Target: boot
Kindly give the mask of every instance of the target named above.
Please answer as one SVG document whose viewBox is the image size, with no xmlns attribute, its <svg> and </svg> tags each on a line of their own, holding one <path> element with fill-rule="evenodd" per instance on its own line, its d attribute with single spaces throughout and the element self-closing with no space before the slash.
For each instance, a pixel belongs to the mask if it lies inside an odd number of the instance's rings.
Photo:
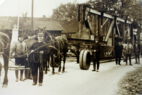
<svg viewBox="0 0 142 95">
<path fill-rule="evenodd" d="M 33 76 L 33 85 L 36 85 L 37 83 L 37 76 Z"/>
<path fill-rule="evenodd" d="M 96 65 L 97 64 L 93 63 L 93 70 L 91 71 L 96 71 Z"/>
</svg>

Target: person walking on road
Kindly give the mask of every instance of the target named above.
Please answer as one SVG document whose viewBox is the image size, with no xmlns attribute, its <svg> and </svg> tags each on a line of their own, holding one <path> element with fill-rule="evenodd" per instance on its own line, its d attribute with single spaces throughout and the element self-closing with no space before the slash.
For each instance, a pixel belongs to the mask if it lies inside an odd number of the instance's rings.
<svg viewBox="0 0 142 95">
<path fill-rule="evenodd" d="M 95 71 L 98 72 L 99 71 L 100 63 L 100 43 L 98 41 L 96 44 L 96 52 L 94 52 L 95 56 L 93 56 L 93 70 L 91 71 Z"/>
</svg>

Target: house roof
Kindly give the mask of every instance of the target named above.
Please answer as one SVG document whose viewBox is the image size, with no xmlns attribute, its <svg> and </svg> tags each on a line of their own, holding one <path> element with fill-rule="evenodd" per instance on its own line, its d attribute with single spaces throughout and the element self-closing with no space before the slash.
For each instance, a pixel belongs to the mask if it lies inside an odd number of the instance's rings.
<svg viewBox="0 0 142 95">
<path fill-rule="evenodd" d="M 43 28 L 46 30 L 54 30 L 63 31 L 64 30 L 60 23 L 56 21 L 50 20 L 35 20 L 34 23 L 34 29 L 36 30 L 40 28 L 44 29 Z"/>
<path fill-rule="evenodd" d="M 63 31 L 64 30 L 62 26 L 61 27 L 60 23 L 54 20 L 49 19 L 35 18 L 34 21 L 34 30 L 41 29 L 45 28 L 43 29 L 48 30 L 54 30 Z M 12 30 L 13 26 L 17 24 L 17 17 L 0 17 L 0 29 L 4 30 L 7 29 L 5 30 L 9 29 L 7 30 Z M 27 18 L 27 19 L 24 24 L 25 28 L 28 28 L 26 29 L 30 28 L 31 22 L 30 18 Z M 19 21 L 24 21 L 22 19 Z"/>
<path fill-rule="evenodd" d="M 54 31 L 61 31 L 63 33 L 68 34 L 72 34 L 73 37 L 78 37 L 76 33 L 78 33 L 78 23 L 77 21 L 67 22 L 64 21 L 63 23 L 63 21 L 61 22 L 48 18 L 34 18 L 34 30 L 43 29 L 44 29 L 51 32 Z M 15 24 L 16 25 L 17 23 L 17 17 L 0 17 L 0 30 L 12 30 Z M 23 20 L 24 19 L 20 18 L 20 29 L 24 32 L 19 32 L 23 34 L 21 35 L 28 35 L 32 34 L 31 35 L 34 33 L 28 31 L 32 30 L 31 29 L 31 18 L 27 18 L 24 23 L 22 23 L 21 22 L 23 22 Z"/>
</svg>

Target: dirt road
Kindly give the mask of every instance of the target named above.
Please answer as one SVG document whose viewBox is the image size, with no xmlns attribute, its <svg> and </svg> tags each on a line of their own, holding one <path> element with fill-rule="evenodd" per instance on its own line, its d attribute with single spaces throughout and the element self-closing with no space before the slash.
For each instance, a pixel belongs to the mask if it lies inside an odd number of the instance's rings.
<svg viewBox="0 0 142 95">
<path fill-rule="evenodd" d="M 84 70 L 80 70 L 79 65 L 74 62 L 69 62 L 69 60 L 66 64 L 66 72 L 53 75 L 52 76 L 51 71 L 46 75 L 44 75 L 44 80 L 43 85 L 42 87 L 36 86 L 32 86 L 32 80 L 26 80 L 23 82 L 15 82 L 15 72 L 10 70 L 8 75 L 9 77 L 9 84 L 7 88 L 1 88 L 0 87 L 0 95 L 116 95 L 118 88 L 118 84 L 121 78 L 122 79 L 126 73 L 135 69 L 140 66 L 142 66 L 142 64 L 140 65 L 134 64 L 134 59 L 133 62 L 133 66 L 126 66 L 122 61 L 122 65 L 120 66 L 114 64 L 116 63 L 112 62 L 104 63 L 100 65 L 100 71 L 98 72 L 92 72 L 92 67 L 94 66 L 91 66 L 89 70 L 85 71 Z M 1 87 L 2 83 L 2 80 L 0 86 Z"/>
</svg>

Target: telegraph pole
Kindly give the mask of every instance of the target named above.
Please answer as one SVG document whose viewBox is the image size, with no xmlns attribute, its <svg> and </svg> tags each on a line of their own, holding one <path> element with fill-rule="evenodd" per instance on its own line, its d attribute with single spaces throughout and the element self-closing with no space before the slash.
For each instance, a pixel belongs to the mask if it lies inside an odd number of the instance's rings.
<svg viewBox="0 0 142 95">
<path fill-rule="evenodd" d="M 33 33 L 34 29 L 34 0 L 32 0 L 31 9 L 31 30 Z"/>
</svg>

